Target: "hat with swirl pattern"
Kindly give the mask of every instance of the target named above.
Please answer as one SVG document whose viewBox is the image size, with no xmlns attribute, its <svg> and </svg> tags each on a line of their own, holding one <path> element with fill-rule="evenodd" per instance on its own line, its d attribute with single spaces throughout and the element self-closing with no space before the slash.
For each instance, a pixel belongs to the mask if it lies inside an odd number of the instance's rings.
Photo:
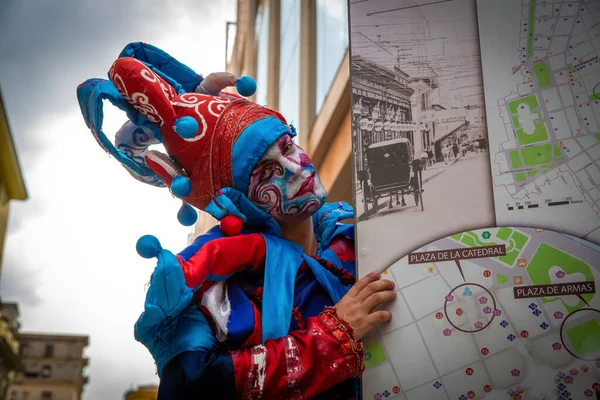
<svg viewBox="0 0 600 400">
<path fill-rule="evenodd" d="M 256 86 L 253 79 L 246 77 L 239 78 L 229 73 L 213 73 L 204 78 L 156 47 L 142 43 L 129 44 L 109 69 L 109 80 L 89 79 L 78 87 L 78 99 L 85 120 L 100 145 L 120 162 L 137 179 L 156 186 L 169 186 L 173 195 L 183 200 L 183 206 L 178 215 L 180 222 L 187 226 L 195 223 L 196 213 L 190 205 L 208 212 L 221 221 L 224 234 L 238 233 L 243 223 L 260 221 L 265 222 L 268 218 L 249 202 L 246 195 L 252 170 L 269 147 L 284 134 L 294 135 L 294 130 L 278 112 L 250 101 L 240 95 L 252 95 Z M 105 98 L 126 113 L 129 120 L 120 130 L 113 145 L 102 131 L 102 102 Z M 164 144 L 165 153 L 148 148 L 153 144 Z M 223 91 L 228 86 L 236 86 L 239 95 Z"/>
</svg>

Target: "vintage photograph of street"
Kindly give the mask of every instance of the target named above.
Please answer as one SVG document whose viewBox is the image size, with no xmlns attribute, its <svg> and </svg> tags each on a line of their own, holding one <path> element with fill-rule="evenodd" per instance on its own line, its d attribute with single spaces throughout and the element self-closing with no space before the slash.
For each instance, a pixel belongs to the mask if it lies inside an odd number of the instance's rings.
<svg viewBox="0 0 600 400">
<path fill-rule="evenodd" d="M 462 231 L 494 225 L 494 215 L 476 7 L 475 0 L 350 0 L 350 25 L 352 116 L 356 216 L 358 245 L 357 261 L 360 275 L 376 270 L 384 270 L 409 252 L 442 237 Z"/>
</svg>

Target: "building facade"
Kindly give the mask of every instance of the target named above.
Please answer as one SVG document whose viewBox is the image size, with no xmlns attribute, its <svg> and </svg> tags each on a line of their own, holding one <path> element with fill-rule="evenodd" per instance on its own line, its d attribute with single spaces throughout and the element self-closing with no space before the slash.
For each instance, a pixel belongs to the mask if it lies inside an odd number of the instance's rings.
<svg viewBox="0 0 600 400">
<path fill-rule="evenodd" d="M 124 396 L 124 400 L 157 400 L 158 394 L 158 385 L 141 385 L 134 389 L 130 390 L 126 392 Z"/>
<path fill-rule="evenodd" d="M 20 344 L 20 358 L 23 365 L 23 371 L 16 374 L 9 399 L 14 400 L 80 400 L 84 388 L 89 379 L 84 375 L 84 370 L 88 363 L 88 359 L 84 355 L 84 350 L 89 344 L 89 336 L 84 336 L 45 334 L 21 333 L 18 337 Z"/>
<path fill-rule="evenodd" d="M 22 370 L 23 366 L 18 356 L 19 346 L 17 339 L 17 334 L 19 326 L 18 318 L 19 312 L 17 304 L 13 303 L 2 303 L 0 306 L 0 400 L 8 399 L 15 373 Z"/>
<path fill-rule="evenodd" d="M 239 76 L 248 75 L 257 79 L 257 90 L 251 100 L 280 111 L 298 131 L 297 142 L 311 157 L 329 194 L 328 202 L 345 201 L 352 204 L 352 153 L 350 99 L 350 65 L 348 45 L 347 0 L 237 0 L 237 21 L 228 24 L 228 33 L 226 69 Z M 217 222 L 210 218 L 200 218 L 196 226 L 196 234 L 202 234 Z"/>
<path fill-rule="evenodd" d="M 22 173 L 13 141 L 9 123 L 0 91 L 0 276 L 1 272 L 3 251 L 9 213 L 9 204 L 11 200 L 23 200 L 27 199 L 27 194 Z M 0 400 L 7 399 L 10 385 L 14 375 L 22 366 L 18 358 L 18 343 L 15 336 L 18 328 L 18 310 L 17 305 L 12 303 L 3 304 L 0 298 Z"/>
<path fill-rule="evenodd" d="M 352 89 L 352 111 L 354 128 L 353 133 L 359 135 L 360 140 L 356 140 L 356 153 L 362 155 L 357 161 L 357 174 L 365 169 L 366 159 L 366 148 L 373 144 L 388 140 L 407 138 L 413 143 L 416 126 L 413 120 L 411 105 L 411 100 L 414 90 L 408 86 L 408 75 L 398 67 L 391 69 L 381 66 L 360 56 L 352 56 L 351 68 L 353 82 Z"/>
</svg>

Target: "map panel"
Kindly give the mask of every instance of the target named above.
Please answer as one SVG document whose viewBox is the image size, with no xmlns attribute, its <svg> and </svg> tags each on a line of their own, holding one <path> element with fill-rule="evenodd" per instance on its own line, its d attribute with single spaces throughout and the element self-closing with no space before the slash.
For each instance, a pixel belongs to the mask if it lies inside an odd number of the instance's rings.
<svg viewBox="0 0 600 400">
<path fill-rule="evenodd" d="M 596 293 L 600 278 L 600 246 L 571 236 L 541 229 L 503 227 L 463 232 L 438 240 L 411 253 L 394 264 L 382 276 L 395 282 L 399 297 L 389 308 L 393 313 L 392 321 L 364 340 L 366 368 L 363 378 L 363 399 L 488 399 L 539 400 L 600 398 L 600 298 Z"/>
<path fill-rule="evenodd" d="M 479 28 L 496 216 L 498 225 L 539 226 L 575 235 L 600 244 L 600 0 L 566 1 L 522 0 L 477 0 Z"/>
</svg>

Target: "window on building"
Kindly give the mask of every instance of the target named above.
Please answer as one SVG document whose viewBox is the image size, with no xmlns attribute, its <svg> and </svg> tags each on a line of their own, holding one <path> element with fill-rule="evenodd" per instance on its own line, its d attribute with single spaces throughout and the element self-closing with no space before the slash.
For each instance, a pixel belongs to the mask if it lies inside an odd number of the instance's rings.
<svg viewBox="0 0 600 400">
<path fill-rule="evenodd" d="M 348 31 L 347 0 L 316 0 L 317 8 L 316 12 L 317 28 L 316 36 L 317 48 L 316 68 L 317 72 L 316 105 L 317 114 L 319 113 L 334 80 L 348 47 Z"/>
<path fill-rule="evenodd" d="M 289 123 L 293 124 L 296 128 L 300 136 L 304 127 L 299 126 L 299 95 L 300 83 L 299 79 L 300 25 L 300 1 L 296 0 L 281 0 L 280 21 L 280 56 L 279 99 L 279 110 Z"/>
<path fill-rule="evenodd" d="M 269 46 L 269 9 L 267 1 L 262 1 L 259 6 L 256 22 L 256 36 L 258 44 L 257 63 L 257 86 L 255 99 L 258 104 L 267 105 L 268 81 Z"/>
<path fill-rule="evenodd" d="M 45 392 L 42 392 L 41 400 L 52 400 L 52 392 L 48 391 L 43 391 Z"/>
<path fill-rule="evenodd" d="M 26 343 L 21 343 L 19 349 L 19 354 L 21 357 L 29 355 L 28 354 L 28 344 Z"/>
<path fill-rule="evenodd" d="M 45 347 L 44 357 L 50 358 L 53 357 L 54 349 L 53 345 L 51 344 L 47 344 Z"/>
<path fill-rule="evenodd" d="M 52 371 L 52 367 L 48 365 L 44 365 L 41 369 L 40 374 L 43 378 L 47 378 L 51 376 Z"/>
</svg>

